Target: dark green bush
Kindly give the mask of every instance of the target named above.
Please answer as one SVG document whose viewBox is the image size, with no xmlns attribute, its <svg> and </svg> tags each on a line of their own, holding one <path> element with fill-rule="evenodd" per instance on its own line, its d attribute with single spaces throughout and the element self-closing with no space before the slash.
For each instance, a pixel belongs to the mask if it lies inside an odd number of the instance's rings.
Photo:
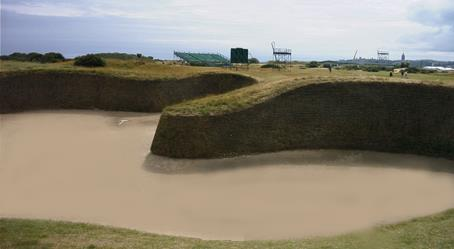
<svg viewBox="0 0 454 249">
<path fill-rule="evenodd" d="M 321 64 L 316 61 L 312 61 L 308 63 L 307 62 L 306 67 L 311 68 L 316 68 L 320 66 L 320 65 Z"/>
<path fill-rule="evenodd" d="M 93 55 L 95 55 L 102 58 L 103 59 L 110 59 L 129 60 L 144 59 L 148 59 L 153 60 L 153 57 L 151 56 L 146 56 L 140 53 L 133 54 L 123 53 L 113 52 L 111 53 L 97 53 Z"/>
<path fill-rule="evenodd" d="M 418 68 L 414 67 L 409 67 L 406 71 L 409 73 L 420 73 L 422 70 Z"/>
<path fill-rule="evenodd" d="M 23 53 L 16 52 L 11 54 L 8 57 L 9 60 L 22 61 L 28 61 L 27 54 Z"/>
<path fill-rule="evenodd" d="M 325 63 L 321 66 L 324 68 L 330 68 L 331 67 L 332 69 L 332 65 L 328 63 Z"/>
<path fill-rule="evenodd" d="M 363 65 L 359 67 L 361 71 L 362 70 L 367 72 L 371 72 L 388 71 L 393 69 L 391 68 L 387 68 L 386 66 L 374 65 Z"/>
<path fill-rule="evenodd" d="M 347 70 L 359 70 L 359 66 L 357 65 L 344 65 L 340 68 L 342 69 Z"/>
<path fill-rule="evenodd" d="M 426 74 L 430 74 L 435 73 L 438 71 L 434 70 L 421 70 L 421 73 Z"/>
<path fill-rule="evenodd" d="M 256 58 L 250 58 L 249 61 L 250 64 L 256 64 L 260 63 L 258 59 Z"/>
<path fill-rule="evenodd" d="M 93 54 L 88 54 L 83 56 L 77 57 L 76 56 L 74 64 L 75 66 L 94 67 L 104 67 L 106 64 L 104 60 L 100 57 Z"/>
<path fill-rule="evenodd" d="M 63 55 L 59 53 L 52 52 L 44 54 L 45 55 L 38 53 L 34 52 L 26 54 L 27 53 L 21 53 L 15 52 L 17 53 L 13 53 L 8 56 L 2 56 L 3 61 L 4 60 L 8 60 L 33 62 L 48 63 L 53 63 L 58 62 L 66 60 L 65 59 Z"/>
<path fill-rule="evenodd" d="M 410 67 L 410 63 L 408 62 L 401 62 L 400 67 L 401 68 L 409 68 Z"/>
<path fill-rule="evenodd" d="M 63 55 L 59 53 L 51 52 L 49 53 L 47 53 L 42 56 L 41 61 L 43 63 L 52 63 L 64 61 L 65 59 Z"/>
<path fill-rule="evenodd" d="M 42 62 L 43 55 L 39 53 L 33 52 L 28 54 L 27 55 L 27 61 L 36 62 Z"/>
<path fill-rule="evenodd" d="M 277 64 L 273 64 L 270 63 L 266 64 L 260 67 L 263 68 L 269 68 L 280 69 L 281 67 L 281 66 Z"/>
</svg>

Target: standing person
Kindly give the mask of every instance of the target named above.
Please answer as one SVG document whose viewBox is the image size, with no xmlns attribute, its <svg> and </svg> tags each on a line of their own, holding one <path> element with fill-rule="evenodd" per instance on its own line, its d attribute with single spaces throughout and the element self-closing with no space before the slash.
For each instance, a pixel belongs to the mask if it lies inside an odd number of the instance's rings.
<svg viewBox="0 0 454 249">
<path fill-rule="evenodd" d="M 390 71 L 389 76 L 392 77 L 393 77 L 393 71 Z"/>
<path fill-rule="evenodd" d="M 328 66 L 328 67 L 330 74 L 332 71 L 332 67 L 330 63 Z"/>
<path fill-rule="evenodd" d="M 400 70 L 401 76 L 402 79 L 404 77 L 404 73 L 405 71 L 404 70 Z"/>
</svg>

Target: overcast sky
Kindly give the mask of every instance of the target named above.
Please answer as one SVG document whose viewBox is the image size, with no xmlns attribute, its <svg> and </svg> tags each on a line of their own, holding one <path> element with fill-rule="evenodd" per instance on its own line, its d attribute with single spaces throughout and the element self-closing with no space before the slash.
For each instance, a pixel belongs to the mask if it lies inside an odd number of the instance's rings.
<svg viewBox="0 0 454 249">
<path fill-rule="evenodd" d="M 398 59 L 404 50 L 410 60 L 428 58 L 443 60 L 454 60 L 454 0 L 448 0 L 296 0 L 231 0 L 227 1 L 209 0 L 9 0 L 1 0 L 1 54 L 8 54 L 16 51 L 27 52 L 35 51 L 39 52 L 58 51 L 69 57 L 87 53 L 100 52 L 114 52 L 141 53 L 159 58 L 172 58 L 173 51 L 218 52 L 229 56 L 230 47 L 240 47 L 249 48 L 252 55 L 262 60 L 271 60 L 271 41 L 276 41 L 277 46 L 292 48 L 294 52 L 294 58 L 299 60 L 348 59 L 353 57 L 355 50 L 359 50 L 358 55 L 367 58 L 375 56 L 377 49 L 390 50 L 392 59 Z"/>
</svg>

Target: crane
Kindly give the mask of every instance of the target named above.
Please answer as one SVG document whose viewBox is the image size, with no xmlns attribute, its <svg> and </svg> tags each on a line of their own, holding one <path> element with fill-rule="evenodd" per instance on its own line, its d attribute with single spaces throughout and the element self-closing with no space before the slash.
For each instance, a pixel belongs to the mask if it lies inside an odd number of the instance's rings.
<svg viewBox="0 0 454 249">
<path fill-rule="evenodd" d="M 353 60 L 356 60 L 356 56 L 357 56 L 358 51 L 357 49 L 354 55 Z"/>
</svg>

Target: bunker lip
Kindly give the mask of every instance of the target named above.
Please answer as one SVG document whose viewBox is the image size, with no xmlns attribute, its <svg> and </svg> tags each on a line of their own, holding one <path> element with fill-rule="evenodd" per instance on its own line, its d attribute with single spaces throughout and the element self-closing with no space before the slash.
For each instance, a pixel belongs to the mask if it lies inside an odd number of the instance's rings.
<svg viewBox="0 0 454 249">
<path fill-rule="evenodd" d="M 454 175 L 431 167 L 450 167 L 452 161 L 418 156 L 355 151 L 298 151 L 216 160 L 185 160 L 189 167 L 202 169 L 191 174 L 158 174 L 145 168 L 144 161 L 148 151 L 149 139 L 153 134 L 159 119 L 159 114 L 117 113 L 61 110 L 2 115 L 1 140 L 3 150 L 0 150 L 0 194 L 2 198 L 0 216 L 53 219 L 102 224 L 135 229 L 154 233 L 179 235 L 214 240 L 257 240 L 303 238 L 341 234 L 439 212 L 454 207 Z M 218 170 L 212 171 L 203 169 L 211 166 Z M 167 164 L 176 161 L 161 158 Z"/>
<path fill-rule="evenodd" d="M 164 110 L 163 115 L 178 116 L 210 116 L 223 115 L 241 111 L 255 106 L 271 100 L 278 97 L 283 94 L 311 85 L 352 83 L 359 84 L 369 84 L 373 83 L 380 84 L 417 84 L 431 86 L 443 86 L 443 83 L 408 79 L 401 79 L 378 77 L 371 76 L 367 77 L 344 76 L 344 77 L 313 77 L 301 77 L 293 79 L 288 79 L 264 83 L 264 84 L 253 85 L 215 96 L 212 96 L 191 100 L 170 106 Z M 453 86 L 444 86 L 448 88 Z"/>
<path fill-rule="evenodd" d="M 256 83 L 255 79 L 238 74 L 224 73 L 205 73 L 180 79 L 174 78 L 153 79 L 149 80 L 128 78 L 96 73 L 71 71 L 55 71 L 45 70 L 43 71 L 21 71 L 0 73 L 0 113 L 5 113 L 44 109 L 97 109 L 113 111 L 160 112 L 164 107 L 187 100 L 226 92 Z"/>
<path fill-rule="evenodd" d="M 161 118 L 151 148 L 152 154 L 176 158 L 220 158 L 259 153 L 301 149 L 334 149 L 365 150 L 426 155 L 438 157 L 454 158 L 454 108 L 454 88 L 431 84 L 378 79 L 372 80 L 359 79 L 355 80 L 343 79 L 331 82 L 328 78 L 324 83 L 315 83 L 309 80 L 290 82 L 281 86 L 272 86 L 270 90 L 266 90 L 264 95 L 259 92 L 252 96 L 261 86 L 257 85 L 233 91 L 225 94 L 187 102 L 166 108 Z M 190 111 L 206 108 L 206 114 L 192 115 L 178 114 L 178 110 L 193 107 Z M 250 93 L 250 101 L 242 101 L 245 93 Z M 210 108 L 222 111 L 209 112 Z M 273 92 L 274 87 L 279 90 Z"/>
</svg>

